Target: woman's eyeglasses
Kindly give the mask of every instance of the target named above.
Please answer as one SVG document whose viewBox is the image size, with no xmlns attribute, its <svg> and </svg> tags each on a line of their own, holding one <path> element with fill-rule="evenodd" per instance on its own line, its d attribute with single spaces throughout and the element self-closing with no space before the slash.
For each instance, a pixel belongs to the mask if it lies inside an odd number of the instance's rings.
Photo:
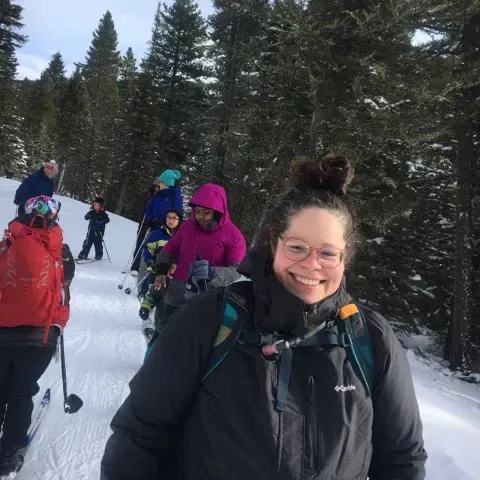
<svg viewBox="0 0 480 480">
<path fill-rule="evenodd" d="M 286 239 L 282 236 L 280 236 L 285 254 L 288 258 L 294 261 L 302 261 L 308 258 L 313 251 L 316 255 L 318 260 L 321 265 L 326 268 L 337 268 L 343 260 L 345 252 L 336 249 L 332 247 L 324 247 L 314 248 L 301 240 L 293 238 Z"/>
</svg>

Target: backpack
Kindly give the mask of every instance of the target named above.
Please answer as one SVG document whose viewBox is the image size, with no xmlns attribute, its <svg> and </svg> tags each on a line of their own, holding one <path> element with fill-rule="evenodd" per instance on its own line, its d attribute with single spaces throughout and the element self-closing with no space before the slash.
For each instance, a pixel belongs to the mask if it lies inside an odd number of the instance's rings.
<svg viewBox="0 0 480 480">
<path fill-rule="evenodd" d="M 220 310 L 219 327 L 208 362 L 206 372 L 202 380 L 204 382 L 215 369 L 225 360 L 236 343 L 254 345 L 263 349 L 265 355 L 281 352 L 276 406 L 278 410 L 286 410 L 287 404 L 288 383 L 290 376 L 292 356 L 292 347 L 319 347 L 323 348 L 340 347 L 345 348 L 348 359 L 366 391 L 367 396 L 371 396 L 374 384 L 374 368 L 372 347 L 367 324 L 364 315 L 354 303 L 350 303 L 340 308 L 336 322 L 339 333 L 323 332 L 314 328 L 301 337 L 288 340 L 277 334 L 263 334 L 256 332 L 245 330 L 243 326 L 247 326 L 252 314 L 253 298 L 252 285 L 250 281 L 241 281 L 224 288 L 222 308 Z"/>
<path fill-rule="evenodd" d="M 46 329 L 44 338 L 46 342 L 49 329 L 53 323 L 63 328 L 68 320 L 69 314 L 68 305 L 65 300 L 64 277 L 62 258 L 62 230 L 56 223 L 53 227 L 35 228 L 14 220 L 9 225 L 4 238 L 0 244 L 0 327 L 17 327 L 21 326 L 42 327 Z"/>
</svg>

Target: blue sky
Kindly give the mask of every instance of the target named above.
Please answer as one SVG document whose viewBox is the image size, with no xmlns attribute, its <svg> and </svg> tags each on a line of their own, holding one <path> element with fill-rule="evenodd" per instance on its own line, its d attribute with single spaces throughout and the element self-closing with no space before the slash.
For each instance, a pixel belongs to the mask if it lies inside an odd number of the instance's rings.
<svg viewBox="0 0 480 480">
<path fill-rule="evenodd" d="M 38 78 L 41 72 L 47 65 L 53 54 L 59 50 L 62 54 L 69 74 L 72 70 L 74 62 L 84 61 L 88 49 L 92 40 L 92 34 L 106 10 L 111 10 L 119 40 L 119 48 L 123 54 L 130 45 L 133 49 L 138 61 L 143 56 L 151 33 L 158 0 L 15 0 L 24 8 L 23 15 L 24 28 L 22 32 L 30 37 L 28 43 L 17 51 L 19 66 L 17 70 L 17 78 Z M 213 8 L 210 0 L 196 0 L 205 16 L 211 14 Z M 173 0 L 166 0 L 166 4 L 171 4 Z"/>
</svg>

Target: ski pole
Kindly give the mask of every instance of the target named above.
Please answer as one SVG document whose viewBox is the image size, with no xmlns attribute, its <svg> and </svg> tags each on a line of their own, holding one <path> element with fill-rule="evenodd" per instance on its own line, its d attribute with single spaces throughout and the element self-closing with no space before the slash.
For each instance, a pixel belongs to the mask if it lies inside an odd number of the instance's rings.
<svg viewBox="0 0 480 480">
<path fill-rule="evenodd" d="M 125 289 L 125 293 L 128 294 L 129 294 L 138 289 L 143 282 L 148 278 L 151 273 L 152 272 L 148 272 L 137 284 L 135 287 L 131 288 L 129 287 Z"/>
<path fill-rule="evenodd" d="M 136 244 L 141 233 L 143 225 L 145 221 L 145 215 L 144 215 L 136 236 L 133 248 L 128 257 L 127 263 L 125 269 L 121 272 L 123 273 L 127 273 L 129 265 L 134 262 L 131 260 L 134 254 L 135 248 L 136 248 Z"/>
<path fill-rule="evenodd" d="M 136 254 L 132 260 L 131 264 L 133 264 L 141 252 L 144 245 L 150 233 L 150 229 L 151 231 L 150 227 L 146 232 L 144 237 L 140 245 Z M 128 275 L 128 266 L 125 273 Z M 138 237 L 137 238 L 138 240 Z"/>
<path fill-rule="evenodd" d="M 110 258 L 108 250 L 105 242 L 103 237 L 102 235 L 102 240 L 107 256 L 108 259 L 110 263 L 112 263 Z"/>
<path fill-rule="evenodd" d="M 132 262 L 133 263 L 137 257 L 141 252 L 144 244 L 146 241 L 148 237 L 150 232 L 150 228 L 149 228 L 146 233 L 144 238 L 139 248 L 137 253 L 134 258 Z M 125 274 L 125 276 L 121 284 L 117 285 L 119 289 L 123 289 L 123 287 L 128 276 L 130 272 L 126 271 Z"/>
<path fill-rule="evenodd" d="M 60 334 L 60 349 L 61 357 L 62 379 L 64 402 L 64 409 L 65 413 L 70 414 L 76 413 L 83 405 L 83 401 L 77 395 L 73 394 L 67 395 L 67 384 L 66 375 L 65 356 L 64 341 L 63 330 Z"/>
<path fill-rule="evenodd" d="M 90 221 L 88 226 L 87 233 L 87 234 L 85 239 L 82 245 L 82 252 L 86 249 L 86 245 L 87 245 L 90 234 L 91 228 L 91 223 Z M 85 254 L 87 256 L 88 254 L 89 253 Z"/>
</svg>

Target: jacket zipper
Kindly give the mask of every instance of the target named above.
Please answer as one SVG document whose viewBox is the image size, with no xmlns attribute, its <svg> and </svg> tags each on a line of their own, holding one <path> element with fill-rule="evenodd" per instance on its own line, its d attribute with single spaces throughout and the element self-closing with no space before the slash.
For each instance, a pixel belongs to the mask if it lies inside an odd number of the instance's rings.
<svg viewBox="0 0 480 480">
<path fill-rule="evenodd" d="M 311 453 L 313 457 L 313 467 L 316 473 L 319 471 L 319 455 L 318 434 L 317 405 L 316 396 L 315 381 L 313 376 L 310 376 L 309 379 L 309 408 L 310 412 L 309 418 L 310 424 L 308 427 L 312 434 L 311 439 L 312 437 Z"/>
</svg>

